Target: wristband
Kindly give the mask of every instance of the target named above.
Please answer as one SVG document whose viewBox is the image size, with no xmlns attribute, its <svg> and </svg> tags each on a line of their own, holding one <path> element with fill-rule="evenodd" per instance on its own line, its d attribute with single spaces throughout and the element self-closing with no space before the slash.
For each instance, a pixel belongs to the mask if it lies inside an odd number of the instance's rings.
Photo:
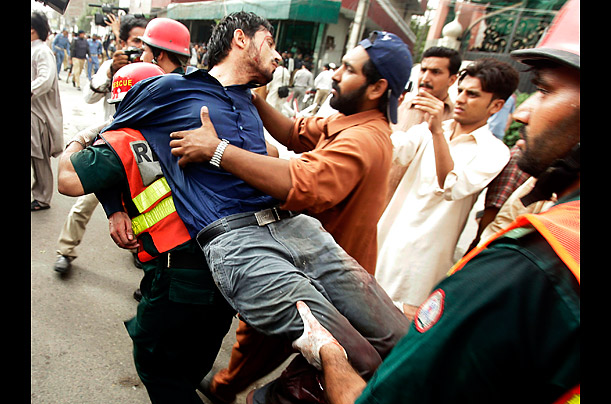
<svg viewBox="0 0 611 404">
<path fill-rule="evenodd" d="M 209 163 L 218 168 L 220 168 L 221 159 L 224 152 L 226 148 L 229 143 L 229 141 L 225 139 L 221 139 L 221 141 L 218 145 Z"/>
</svg>

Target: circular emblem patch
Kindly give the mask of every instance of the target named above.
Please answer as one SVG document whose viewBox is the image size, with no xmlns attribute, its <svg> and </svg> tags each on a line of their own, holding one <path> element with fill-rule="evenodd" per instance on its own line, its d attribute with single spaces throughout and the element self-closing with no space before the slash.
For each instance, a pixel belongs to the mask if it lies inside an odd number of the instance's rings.
<svg viewBox="0 0 611 404">
<path fill-rule="evenodd" d="M 419 332 L 423 333 L 430 329 L 435 323 L 437 323 L 443 312 L 444 308 L 445 292 L 437 288 L 419 308 L 415 317 L 415 324 L 416 328 Z"/>
</svg>

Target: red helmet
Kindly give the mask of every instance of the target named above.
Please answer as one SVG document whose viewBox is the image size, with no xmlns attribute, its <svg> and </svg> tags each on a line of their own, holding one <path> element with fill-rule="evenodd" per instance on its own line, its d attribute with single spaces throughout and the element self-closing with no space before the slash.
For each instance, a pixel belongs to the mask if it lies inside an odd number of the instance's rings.
<svg viewBox="0 0 611 404">
<path fill-rule="evenodd" d="M 511 52 L 511 56 L 520 61 L 527 64 L 529 60 L 539 60 L 543 59 L 552 60 L 561 64 L 580 70 L 580 0 L 569 0 L 563 6 L 554 19 L 551 25 L 538 44 L 535 48 L 529 49 L 518 50 Z"/>
<path fill-rule="evenodd" d="M 190 35 L 189 31 L 185 25 L 175 20 L 168 18 L 153 18 L 147 25 L 145 29 L 144 35 L 140 37 L 143 42 L 150 46 L 185 56 L 190 56 Z"/>
<path fill-rule="evenodd" d="M 112 94 L 108 102 L 112 104 L 121 101 L 129 89 L 130 89 L 138 82 L 146 78 L 162 75 L 165 73 L 160 67 L 151 63 L 139 62 L 137 63 L 131 63 L 119 69 L 113 76 L 112 89 Z"/>
</svg>

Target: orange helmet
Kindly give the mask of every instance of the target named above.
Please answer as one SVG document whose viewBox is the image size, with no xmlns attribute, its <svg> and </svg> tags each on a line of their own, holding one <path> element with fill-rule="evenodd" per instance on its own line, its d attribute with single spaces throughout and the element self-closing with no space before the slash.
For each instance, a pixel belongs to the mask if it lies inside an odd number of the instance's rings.
<svg viewBox="0 0 611 404">
<path fill-rule="evenodd" d="M 153 18 L 147 25 L 145 29 L 144 35 L 140 37 L 143 42 L 150 46 L 181 55 L 190 56 L 190 35 L 189 31 L 185 25 L 175 20 L 168 18 Z"/>
<path fill-rule="evenodd" d="M 139 62 L 137 63 L 131 63 L 119 69 L 113 76 L 112 89 L 112 94 L 108 102 L 112 104 L 121 101 L 129 89 L 130 89 L 138 82 L 144 79 L 164 74 L 164 71 L 158 66 L 151 63 Z"/>
<path fill-rule="evenodd" d="M 580 0 L 568 0 L 558 13 L 548 30 L 535 48 L 512 51 L 511 56 L 521 62 L 528 64 L 528 60 L 550 60 L 580 70 Z"/>
</svg>

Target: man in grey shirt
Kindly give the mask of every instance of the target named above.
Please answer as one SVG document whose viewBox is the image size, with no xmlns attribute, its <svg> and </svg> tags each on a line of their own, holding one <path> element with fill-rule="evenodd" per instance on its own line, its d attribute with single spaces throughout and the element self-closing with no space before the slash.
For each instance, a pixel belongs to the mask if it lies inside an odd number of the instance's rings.
<svg viewBox="0 0 611 404">
<path fill-rule="evenodd" d="M 298 105 L 300 111 L 304 108 L 303 97 L 307 89 L 313 87 L 313 75 L 309 69 L 309 64 L 304 62 L 299 70 L 295 73 L 293 78 L 294 94 L 295 99 L 297 99 Z"/>
</svg>

